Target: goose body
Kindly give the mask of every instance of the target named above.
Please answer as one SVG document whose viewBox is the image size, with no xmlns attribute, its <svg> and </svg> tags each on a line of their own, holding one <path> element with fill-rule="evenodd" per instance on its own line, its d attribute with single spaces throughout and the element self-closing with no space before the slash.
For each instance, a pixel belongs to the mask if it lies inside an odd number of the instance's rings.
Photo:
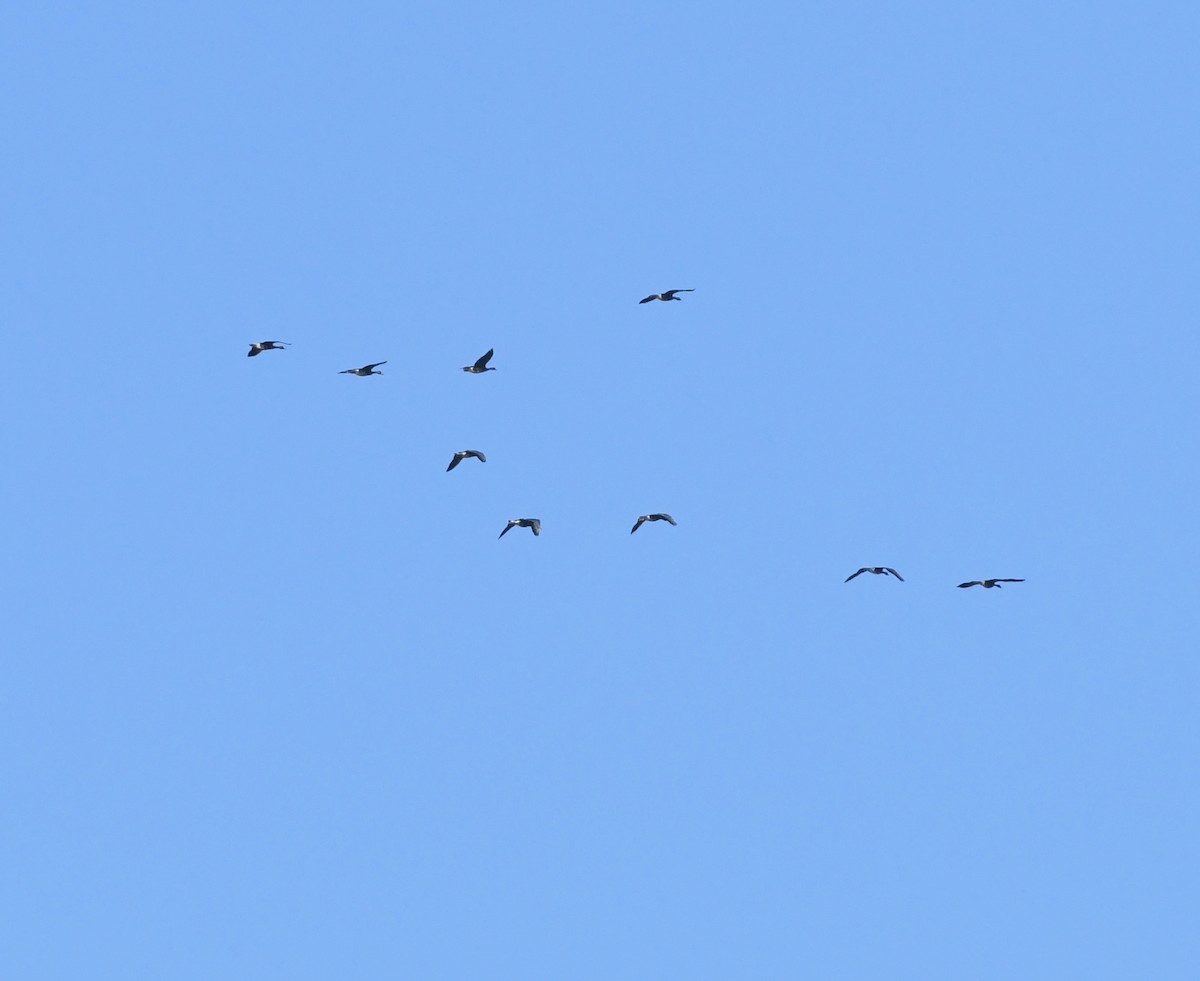
<svg viewBox="0 0 1200 981">
<path fill-rule="evenodd" d="M 655 293 L 650 295 L 639 301 L 640 305 L 654 300 L 667 301 L 673 301 L 671 300 L 681 301 L 681 298 L 675 295 L 680 292 L 691 292 L 696 291 L 693 289 L 674 289 L 659 293 Z"/>
<path fill-rule="evenodd" d="M 477 458 L 481 462 L 486 463 L 486 458 L 484 454 L 477 450 L 464 450 L 454 453 L 453 457 L 447 468 L 447 472 L 451 471 L 461 462 L 465 459 L 471 457 Z"/>
<path fill-rule="evenodd" d="M 482 373 L 489 370 L 497 370 L 487 366 L 494 353 L 494 349 L 489 349 L 486 353 L 476 360 L 472 365 L 464 366 L 462 370 L 469 373 Z"/>
<path fill-rule="evenodd" d="M 269 340 L 252 343 L 250 343 L 247 357 L 254 357 L 266 350 L 282 350 L 287 346 L 289 342 L 273 341 Z"/>
<path fill-rule="evenodd" d="M 957 588 L 966 588 L 978 585 L 988 588 L 1000 588 L 999 584 L 1006 582 L 1021 582 L 1025 581 L 1024 579 L 1012 578 L 1000 578 L 998 579 L 988 579 L 964 582 L 959 584 Z"/>
<path fill-rule="evenodd" d="M 635 524 L 631 530 L 631 535 L 639 529 L 642 524 L 648 521 L 657 521 L 664 520 L 673 526 L 677 524 L 676 520 L 670 515 L 665 513 L 653 513 L 639 516 Z"/>
<path fill-rule="evenodd" d="M 339 373 L 348 373 L 363 377 L 371 375 L 383 375 L 381 371 L 375 370 L 380 365 L 388 363 L 387 361 L 383 361 L 366 365 L 362 367 L 340 371 Z"/>
<path fill-rule="evenodd" d="M 889 567 L 862 567 L 843 581 L 847 582 L 864 573 L 869 573 L 877 575 L 890 575 L 903 582 L 903 578 L 893 569 Z"/>
<path fill-rule="evenodd" d="M 510 530 L 514 527 L 526 527 L 530 528 L 535 536 L 540 535 L 540 519 L 534 518 L 519 518 L 515 519 L 510 519 L 498 537 L 501 538 Z"/>
</svg>

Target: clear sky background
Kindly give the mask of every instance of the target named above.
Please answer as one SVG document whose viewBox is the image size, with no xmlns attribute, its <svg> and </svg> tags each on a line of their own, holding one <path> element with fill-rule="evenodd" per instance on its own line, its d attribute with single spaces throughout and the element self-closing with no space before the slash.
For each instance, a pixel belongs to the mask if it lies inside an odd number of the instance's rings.
<svg viewBox="0 0 1200 981">
<path fill-rule="evenodd" d="M 1190 979 L 1200 976 L 1197 749 L 1197 320 L 1200 14 L 1193 3 L 837 3 L 798 4 L 10 4 L 0 16 L 0 319 L 4 356 L 4 680 L 0 688 L 0 919 L 5 973 L 14 978 L 915 979 Z M 874 563 L 896 567 L 907 581 L 845 576 Z M 542 535 L 498 532 L 518 516 L 541 517 Z M 648 292 L 693 287 L 680 303 L 637 304 Z M 954 588 L 979 577 L 1025 577 L 1000 590 Z M 628 533 L 638 514 L 663 510 L 678 519 Z M 269 337 L 294 346 L 247 359 L 247 344 Z M 492 346 L 496 372 L 459 371 Z M 386 358 L 382 378 L 336 372 Z M 488 456 L 444 471 L 463 447 Z"/>
</svg>

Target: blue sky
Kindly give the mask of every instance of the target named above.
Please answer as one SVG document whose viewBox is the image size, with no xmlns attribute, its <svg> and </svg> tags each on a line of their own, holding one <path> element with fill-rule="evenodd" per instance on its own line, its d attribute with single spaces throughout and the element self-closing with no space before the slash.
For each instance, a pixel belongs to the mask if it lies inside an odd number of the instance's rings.
<svg viewBox="0 0 1200 981">
<path fill-rule="evenodd" d="M 102 978 L 1195 978 L 1197 945 L 1196 519 L 1197 11 L 1189 4 L 883 3 L 695 5 L 25 4 L 0 13 L 2 242 L 7 488 L 0 757 L 4 948 L 14 978 Z M 543 534 L 498 534 L 509 517 L 539 516 Z M 1027 579 L 998 591 L 954 587 L 988 575 Z M 907 581 L 845 576 L 874 563 L 896 567 Z M 650 291 L 694 287 L 681 303 L 636 303 Z M 646 511 L 670 511 L 679 524 L 628 529 Z M 294 346 L 246 359 L 247 343 L 269 337 Z M 445 473 L 453 451 L 471 447 L 488 455 Z M 459 371 L 493 346 L 495 373 Z M 386 358 L 382 378 L 336 372 Z"/>
</svg>

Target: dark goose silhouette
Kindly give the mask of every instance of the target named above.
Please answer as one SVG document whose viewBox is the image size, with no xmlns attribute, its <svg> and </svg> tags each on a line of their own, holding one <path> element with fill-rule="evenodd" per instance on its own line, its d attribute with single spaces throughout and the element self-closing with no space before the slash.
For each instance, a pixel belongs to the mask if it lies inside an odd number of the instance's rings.
<svg viewBox="0 0 1200 981">
<path fill-rule="evenodd" d="M 371 375 L 383 375 L 381 371 L 374 370 L 380 365 L 389 363 L 385 361 L 370 364 L 354 369 L 346 369 L 337 373 L 348 373 L 363 377 Z"/>
<path fill-rule="evenodd" d="M 673 300 L 680 301 L 682 299 L 674 294 L 681 292 L 691 292 L 696 291 L 693 289 L 674 289 L 659 293 L 655 293 L 650 295 L 639 301 L 640 305 L 654 300 L 669 301 Z"/>
<path fill-rule="evenodd" d="M 498 537 L 501 538 L 510 530 L 514 527 L 526 527 L 530 528 L 535 536 L 540 535 L 540 519 L 534 518 L 520 518 L 516 519 L 510 519 Z"/>
<path fill-rule="evenodd" d="M 848 582 L 863 573 L 869 573 L 877 575 L 891 575 L 903 582 L 903 578 L 893 569 L 889 567 L 864 567 L 849 576 L 844 582 Z"/>
<path fill-rule="evenodd" d="M 496 370 L 495 368 L 487 367 L 488 363 L 494 355 L 494 349 L 490 349 L 471 365 L 465 366 L 461 370 L 470 373 L 482 373 L 488 370 Z"/>
<path fill-rule="evenodd" d="M 486 458 L 484 454 L 477 450 L 464 450 L 454 453 L 453 457 L 447 468 L 447 472 L 451 471 L 461 462 L 465 459 L 471 457 L 477 458 L 481 462 L 486 463 Z"/>
<path fill-rule="evenodd" d="M 1001 588 L 998 584 L 1006 582 L 1021 582 L 1025 581 L 1024 579 L 1012 578 L 999 578 L 997 579 L 988 579 L 965 582 L 958 585 L 958 588 L 966 588 L 978 585 L 988 588 Z"/>
<path fill-rule="evenodd" d="M 247 357 L 253 357 L 267 350 L 282 350 L 287 346 L 289 342 L 272 341 L 268 340 L 249 344 L 250 349 L 247 353 Z"/>
<path fill-rule="evenodd" d="M 678 524 L 671 515 L 664 513 L 656 513 L 639 516 L 635 524 L 631 530 L 631 534 L 637 531 L 642 524 L 648 521 L 657 521 L 664 520 L 673 526 Z"/>
</svg>

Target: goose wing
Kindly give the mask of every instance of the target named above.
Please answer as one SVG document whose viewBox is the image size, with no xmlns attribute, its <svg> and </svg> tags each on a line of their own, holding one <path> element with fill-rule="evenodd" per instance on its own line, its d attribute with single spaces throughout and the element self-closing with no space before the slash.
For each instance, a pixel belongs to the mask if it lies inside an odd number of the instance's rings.
<svg viewBox="0 0 1200 981">
<path fill-rule="evenodd" d="M 477 450 L 467 450 L 463 451 L 465 456 L 473 457 L 479 459 L 481 462 L 486 463 L 486 458 L 484 454 Z"/>
<path fill-rule="evenodd" d="M 637 531 L 646 520 L 648 520 L 648 516 L 644 515 L 643 516 L 639 516 L 635 524 L 631 530 L 631 534 Z"/>
<path fill-rule="evenodd" d="M 516 520 L 509 520 L 505 527 L 497 538 L 503 538 L 506 533 L 515 525 L 518 523 Z"/>
<path fill-rule="evenodd" d="M 529 519 L 528 525 L 532 530 L 534 535 L 536 536 L 540 535 L 540 519 Z"/>
<path fill-rule="evenodd" d="M 1021 582 L 1025 581 L 1024 579 L 1012 578 L 1002 578 L 996 579 L 990 581 L 997 582 Z"/>
<path fill-rule="evenodd" d="M 494 349 L 489 349 L 485 354 L 476 360 L 473 366 L 477 371 L 484 369 L 493 356 L 494 352 Z"/>
<path fill-rule="evenodd" d="M 889 567 L 885 567 L 886 571 L 896 578 L 900 581 L 904 581 L 897 571 Z"/>
<path fill-rule="evenodd" d="M 863 567 L 858 570 L 846 578 L 843 582 L 847 582 L 867 571 L 868 571 L 868 567 Z"/>
<path fill-rule="evenodd" d="M 639 304 L 647 303 L 660 298 L 660 294 L 652 294 L 639 301 Z"/>
<path fill-rule="evenodd" d="M 960 583 L 957 588 L 966 588 L 977 585 L 984 585 L 983 581 L 970 581 L 968 582 Z"/>
<path fill-rule="evenodd" d="M 447 468 L 447 472 L 453 470 L 462 460 L 466 454 L 460 452 L 456 452 L 453 457 Z"/>
<path fill-rule="evenodd" d="M 666 513 L 657 513 L 651 517 L 655 520 L 664 520 L 673 526 L 677 525 L 677 523 L 673 517 Z"/>
</svg>

